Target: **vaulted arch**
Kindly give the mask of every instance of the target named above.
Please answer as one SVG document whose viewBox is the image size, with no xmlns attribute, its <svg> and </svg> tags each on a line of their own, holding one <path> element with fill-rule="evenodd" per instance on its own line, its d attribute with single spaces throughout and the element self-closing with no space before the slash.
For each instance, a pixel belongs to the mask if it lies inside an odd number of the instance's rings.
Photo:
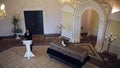
<svg viewBox="0 0 120 68">
<path fill-rule="evenodd" d="M 108 18 L 106 14 L 107 14 L 105 10 L 99 3 L 95 1 L 91 1 L 87 0 L 87 1 L 80 2 L 76 7 L 73 14 L 72 23 L 72 32 L 71 41 L 72 43 L 76 43 L 80 42 L 80 38 L 81 26 L 81 18 L 84 11 L 88 9 L 92 9 L 96 11 L 98 14 L 100 19 L 99 22 L 98 34 L 97 37 L 98 35 L 97 41 L 96 48 L 100 53 L 100 50 L 103 44 L 102 44 L 104 39 L 107 27 L 107 20 Z"/>
</svg>

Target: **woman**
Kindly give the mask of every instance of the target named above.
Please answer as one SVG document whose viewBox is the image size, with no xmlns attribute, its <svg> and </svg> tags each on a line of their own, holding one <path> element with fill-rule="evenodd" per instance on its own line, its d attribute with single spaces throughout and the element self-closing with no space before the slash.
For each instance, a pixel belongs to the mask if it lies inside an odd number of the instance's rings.
<svg viewBox="0 0 120 68">
<path fill-rule="evenodd" d="M 32 40 L 32 35 L 28 29 L 27 29 L 25 34 L 24 35 L 25 40 Z"/>
<path fill-rule="evenodd" d="M 32 40 L 32 35 L 28 29 L 27 29 L 25 34 L 24 35 L 24 39 L 27 40 Z M 30 48 L 32 52 L 32 43 L 30 47 Z"/>
</svg>

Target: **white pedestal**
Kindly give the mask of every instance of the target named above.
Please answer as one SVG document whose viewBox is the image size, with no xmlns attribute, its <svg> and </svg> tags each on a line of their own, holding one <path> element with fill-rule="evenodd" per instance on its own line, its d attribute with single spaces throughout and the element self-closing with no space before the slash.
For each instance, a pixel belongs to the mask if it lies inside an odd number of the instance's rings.
<svg viewBox="0 0 120 68">
<path fill-rule="evenodd" d="M 14 39 L 22 39 L 19 37 L 20 33 L 16 33 L 16 38 Z"/>
<path fill-rule="evenodd" d="M 34 55 L 31 50 L 30 47 L 31 43 L 32 45 L 32 40 L 24 40 L 22 41 L 25 46 L 26 44 L 26 50 L 27 48 L 25 55 L 23 56 L 28 58 L 29 61 L 30 57 L 34 57 Z"/>
</svg>

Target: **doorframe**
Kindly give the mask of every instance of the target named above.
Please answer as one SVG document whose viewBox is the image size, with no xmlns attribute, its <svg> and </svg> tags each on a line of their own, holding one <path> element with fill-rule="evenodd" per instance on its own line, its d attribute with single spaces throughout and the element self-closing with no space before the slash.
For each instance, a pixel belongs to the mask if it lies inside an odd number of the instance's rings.
<svg viewBox="0 0 120 68">
<path fill-rule="evenodd" d="M 43 16 L 43 10 L 24 10 L 23 13 L 24 20 L 25 30 L 26 32 L 26 25 L 24 13 L 27 11 L 32 11 L 30 12 L 37 11 L 42 12 L 42 18 Z M 44 18 L 43 19 L 42 25 L 43 24 L 42 26 L 43 28 L 42 27 L 43 31 L 43 35 L 44 33 Z"/>
</svg>

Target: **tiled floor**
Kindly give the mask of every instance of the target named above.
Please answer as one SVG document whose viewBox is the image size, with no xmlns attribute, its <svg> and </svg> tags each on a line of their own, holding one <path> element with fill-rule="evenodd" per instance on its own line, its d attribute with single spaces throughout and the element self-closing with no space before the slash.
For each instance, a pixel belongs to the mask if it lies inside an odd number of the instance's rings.
<svg viewBox="0 0 120 68">
<path fill-rule="evenodd" d="M 46 52 L 46 51 L 49 46 L 47 45 L 44 46 L 33 46 L 33 52 L 35 56 L 35 57 L 30 58 L 30 60 L 26 59 L 28 58 L 23 57 L 25 53 L 26 49 L 25 46 L 18 47 L 14 47 L 0 53 L 0 68 L 74 68 L 70 66 L 59 61 L 54 59 L 55 58 L 49 58 L 49 57 Z M 98 67 L 97 66 L 92 64 L 88 62 L 82 67 L 85 68 L 100 68 Z"/>
</svg>

